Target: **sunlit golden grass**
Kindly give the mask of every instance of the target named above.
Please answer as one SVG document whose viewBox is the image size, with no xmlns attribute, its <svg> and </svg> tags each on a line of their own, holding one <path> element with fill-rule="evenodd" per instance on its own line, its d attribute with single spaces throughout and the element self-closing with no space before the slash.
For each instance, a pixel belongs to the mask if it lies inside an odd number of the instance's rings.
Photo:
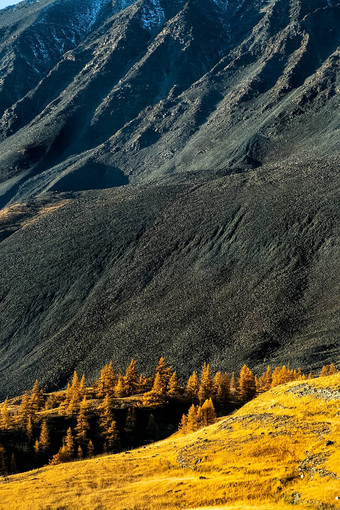
<svg viewBox="0 0 340 510">
<path fill-rule="evenodd" d="M 188 436 L 175 435 L 164 441 L 128 452 L 45 468 L 11 477 L 0 484 L 0 508 L 13 510 L 62 509 L 120 510 L 203 509 L 240 509 L 279 510 L 299 506 L 327 510 L 340 508 L 340 469 L 340 395 L 340 374 L 329 377 L 303 382 L 295 382 L 272 390 L 249 403 L 230 417 Z"/>
</svg>

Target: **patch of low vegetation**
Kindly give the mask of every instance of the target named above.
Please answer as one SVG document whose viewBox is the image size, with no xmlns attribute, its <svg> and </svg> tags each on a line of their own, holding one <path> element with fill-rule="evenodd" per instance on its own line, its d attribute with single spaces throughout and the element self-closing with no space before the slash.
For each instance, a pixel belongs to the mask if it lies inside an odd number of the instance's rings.
<svg viewBox="0 0 340 510">
<path fill-rule="evenodd" d="M 340 434 L 339 419 L 339 403 L 336 396 L 340 383 L 339 372 L 328 376 L 303 381 L 304 386 L 311 389 L 309 394 L 301 395 L 293 389 L 301 387 L 301 381 L 295 381 L 273 388 L 247 403 L 233 415 L 195 432 L 185 435 L 178 433 L 160 442 L 113 455 L 98 456 L 87 460 L 46 467 L 32 472 L 7 477 L 0 486 L 1 508 L 42 510 L 59 508 L 76 510 L 80 509 L 151 510 L 183 508 L 190 509 L 237 509 L 282 510 L 297 506 L 307 509 L 339 509 L 340 484 L 339 455 Z M 326 399 L 315 396 L 315 388 L 329 390 L 330 396 Z M 306 413 L 306 409 L 319 410 L 317 415 Z"/>
<path fill-rule="evenodd" d="M 284 366 L 275 368 L 273 372 L 270 367 L 258 378 L 245 364 L 236 378 L 234 371 L 229 379 L 228 373 L 212 373 L 209 364 L 204 364 L 199 377 L 194 371 L 185 384 L 181 385 L 174 369 L 161 356 L 153 376 L 149 377 L 138 373 L 135 360 L 132 359 L 124 374 L 115 372 L 111 362 L 103 367 L 98 379 L 88 386 L 84 374 L 80 380 L 76 371 L 64 392 L 44 393 L 37 380 L 33 388 L 20 397 L 5 401 L 0 409 L 0 472 L 3 476 L 43 466 L 49 463 L 54 465 L 103 453 L 115 453 L 167 437 L 178 429 L 181 434 L 189 434 L 216 422 L 217 416 L 226 415 L 263 392 L 290 381 L 304 381 L 308 378 L 300 369 L 294 370 Z M 254 457 L 272 447 L 267 444 L 254 447 Z M 323 367 L 321 375 L 337 373 L 334 364 Z M 305 395 L 304 384 L 291 389 L 300 396 Z M 276 441 L 273 448 L 279 448 L 283 456 L 290 455 L 288 448 L 283 455 L 283 447 Z M 242 426 L 247 428 L 251 424 L 252 416 L 248 414 Z M 319 412 L 309 406 L 306 415 L 313 416 Z M 308 385 L 308 395 L 316 394 Z M 256 415 L 253 420 L 259 421 L 260 417 Z M 311 372 L 308 377 L 314 377 Z"/>
</svg>

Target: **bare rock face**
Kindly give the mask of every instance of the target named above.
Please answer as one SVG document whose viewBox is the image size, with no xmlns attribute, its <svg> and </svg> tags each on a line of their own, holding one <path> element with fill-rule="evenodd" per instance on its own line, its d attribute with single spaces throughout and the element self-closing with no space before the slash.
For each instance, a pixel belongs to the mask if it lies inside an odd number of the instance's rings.
<svg viewBox="0 0 340 510">
<path fill-rule="evenodd" d="M 37 377 L 49 389 L 62 387 L 74 369 L 94 375 L 109 358 L 121 369 L 134 356 L 145 371 L 151 369 L 163 354 L 185 375 L 208 360 L 218 369 L 238 370 L 244 362 L 261 369 L 269 362 L 315 367 L 339 360 L 338 332 L 339 247 L 339 186 L 337 174 L 339 157 L 339 65 L 340 5 L 338 0 L 28 0 L 0 12 L 0 352 L 0 394 L 23 392 Z"/>
</svg>

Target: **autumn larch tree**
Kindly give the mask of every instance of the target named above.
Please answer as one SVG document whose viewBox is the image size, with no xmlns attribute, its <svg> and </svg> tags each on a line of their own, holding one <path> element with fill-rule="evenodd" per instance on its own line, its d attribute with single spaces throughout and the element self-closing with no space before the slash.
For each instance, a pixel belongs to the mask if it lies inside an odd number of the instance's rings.
<svg viewBox="0 0 340 510">
<path fill-rule="evenodd" d="M 90 458 L 94 456 L 94 446 L 92 440 L 89 440 L 87 447 L 87 456 Z"/>
<path fill-rule="evenodd" d="M 1 409 L 0 422 L 0 428 L 4 430 L 7 430 L 11 428 L 11 419 L 9 411 L 8 400 L 8 398 L 6 398 L 3 404 Z"/>
<path fill-rule="evenodd" d="M 232 372 L 232 376 L 230 382 L 230 396 L 234 403 L 237 403 L 238 399 L 239 387 L 238 381 L 236 377 L 235 372 Z"/>
<path fill-rule="evenodd" d="M 79 412 L 77 418 L 77 423 L 75 429 L 76 435 L 76 439 L 79 444 L 85 444 L 87 441 L 87 433 L 89 429 L 90 428 L 89 423 L 87 416 L 87 402 L 86 397 L 84 397 L 80 405 Z"/>
<path fill-rule="evenodd" d="M 212 397 L 213 393 L 213 382 L 212 377 L 210 372 L 210 368 L 209 364 L 204 363 L 200 379 L 200 385 L 198 395 L 199 402 L 202 404 L 204 401 Z"/>
<path fill-rule="evenodd" d="M 186 434 L 187 432 L 187 416 L 184 414 L 183 413 L 181 421 L 179 425 L 179 432 Z"/>
<path fill-rule="evenodd" d="M 5 448 L 1 445 L 0 446 L 0 475 L 4 476 L 8 476 L 7 457 Z"/>
<path fill-rule="evenodd" d="M 202 428 L 203 427 L 213 424 L 216 420 L 216 416 L 215 409 L 213 404 L 212 399 L 207 399 L 203 404 L 200 411 L 199 416 L 199 424 Z"/>
<path fill-rule="evenodd" d="M 174 371 L 169 380 L 167 393 L 170 398 L 177 398 L 180 396 L 181 390 L 177 376 L 177 375 L 176 371 Z"/>
<path fill-rule="evenodd" d="M 115 387 L 117 383 L 117 378 L 112 367 L 112 360 L 110 363 L 105 365 L 101 371 L 100 377 L 95 386 L 96 390 L 96 394 L 99 398 L 103 398 L 107 393 L 110 397 L 114 397 L 115 393 Z"/>
<path fill-rule="evenodd" d="M 226 372 L 223 376 L 221 372 L 216 372 L 213 383 L 213 398 L 219 410 L 226 409 L 229 403 L 230 399 L 230 384 L 228 375 Z"/>
<path fill-rule="evenodd" d="M 114 452 L 118 451 L 119 447 L 119 433 L 116 420 L 112 420 L 105 434 L 105 441 L 104 450 L 107 451 Z"/>
<path fill-rule="evenodd" d="M 40 435 L 39 440 L 39 449 L 42 453 L 46 453 L 47 452 L 50 445 L 49 431 L 48 427 L 47 420 L 43 420 L 41 427 Z"/>
<path fill-rule="evenodd" d="M 165 394 L 167 391 L 169 382 L 173 371 L 171 366 L 168 365 L 164 357 L 161 357 L 156 368 L 156 376 L 158 375 L 159 376 L 160 384 L 163 388 L 162 390 Z"/>
<path fill-rule="evenodd" d="M 199 428 L 199 423 L 198 410 L 199 408 L 193 404 L 189 409 L 187 416 L 186 425 L 186 432 L 189 433 L 197 431 Z"/>
<path fill-rule="evenodd" d="M 272 384 L 272 372 L 270 367 L 268 364 L 266 372 L 263 373 L 259 378 L 257 382 L 257 393 L 262 393 L 267 391 L 271 388 Z"/>
<path fill-rule="evenodd" d="M 185 391 L 185 395 L 187 399 L 193 403 L 197 404 L 198 402 L 199 383 L 197 375 L 195 371 L 194 371 L 190 377 L 189 377 Z"/>
<path fill-rule="evenodd" d="M 161 376 L 158 372 L 155 377 L 154 383 L 152 388 L 150 392 L 145 393 L 143 396 L 143 406 L 152 406 L 163 405 L 167 401 L 166 389 L 161 379 Z"/>
<path fill-rule="evenodd" d="M 106 432 L 110 426 L 110 425 L 113 419 L 114 421 L 114 416 L 112 400 L 109 395 L 107 393 L 102 403 L 99 408 L 99 426 L 101 430 L 103 436 L 105 437 Z"/>
<path fill-rule="evenodd" d="M 64 438 L 63 443 L 66 451 L 70 458 L 70 459 L 74 457 L 75 453 L 75 444 L 71 426 L 67 430 L 66 435 Z"/>
<path fill-rule="evenodd" d="M 70 395 L 69 402 L 68 406 L 66 410 L 66 413 L 70 415 L 76 415 L 78 412 L 80 408 L 81 397 L 80 392 L 80 384 L 77 373 L 75 370 L 72 381 L 72 384 L 70 388 Z"/>
<path fill-rule="evenodd" d="M 39 440 L 41 449 L 44 453 L 48 450 L 50 443 L 49 433 L 49 429 L 48 424 L 46 419 L 45 418 L 42 422 Z"/>
<path fill-rule="evenodd" d="M 134 359 L 132 359 L 126 371 L 125 380 L 125 387 L 126 395 L 129 396 L 136 394 L 139 390 L 139 377 L 136 368 L 136 363 Z"/>
<path fill-rule="evenodd" d="M 36 380 L 30 393 L 29 402 L 30 407 L 32 414 L 35 414 L 41 410 L 44 406 L 44 398 L 42 389 L 40 388 L 38 380 Z"/>
<path fill-rule="evenodd" d="M 255 377 L 252 371 L 245 365 L 241 369 L 240 373 L 239 386 L 239 390 L 240 400 L 245 403 L 251 400 L 255 397 L 256 393 L 256 388 Z"/>
<path fill-rule="evenodd" d="M 116 397 L 121 398 L 127 396 L 127 389 L 125 383 L 125 377 L 120 373 L 118 377 L 118 381 L 116 386 L 115 387 L 114 393 Z"/>
<path fill-rule="evenodd" d="M 87 387 L 86 385 L 85 374 L 83 374 L 79 384 L 79 399 L 82 400 L 86 395 Z"/>
</svg>

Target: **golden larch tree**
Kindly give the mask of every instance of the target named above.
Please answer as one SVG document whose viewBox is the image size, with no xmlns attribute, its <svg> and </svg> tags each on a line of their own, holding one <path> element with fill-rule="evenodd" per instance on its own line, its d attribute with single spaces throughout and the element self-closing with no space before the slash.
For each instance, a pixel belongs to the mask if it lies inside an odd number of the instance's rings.
<svg viewBox="0 0 340 510">
<path fill-rule="evenodd" d="M 77 423 L 75 428 L 76 438 L 77 442 L 82 444 L 87 442 L 87 433 L 90 427 L 89 422 L 87 416 L 87 406 L 88 408 L 86 397 L 84 397 L 80 405 L 79 412 L 77 418 Z"/>
<path fill-rule="evenodd" d="M 200 381 L 200 385 L 198 395 L 199 402 L 202 403 L 213 396 L 213 380 L 210 371 L 210 365 L 206 363 L 204 363 L 201 374 Z"/>
<path fill-rule="evenodd" d="M 252 371 L 244 364 L 240 372 L 239 385 L 239 394 L 241 402 L 247 402 L 251 400 L 255 397 L 256 393 L 256 388 L 255 377 Z"/>
<path fill-rule="evenodd" d="M 180 396 L 181 390 L 178 379 L 176 371 L 174 371 L 169 380 L 167 393 L 170 398 L 177 398 Z"/>
<path fill-rule="evenodd" d="M 127 390 L 125 382 L 125 377 L 120 373 L 118 377 L 118 381 L 115 387 L 114 393 L 116 397 L 121 398 L 127 396 Z"/>
<path fill-rule="evenodd" d="M 139 377 L 136 368 L 136 360 L 132 359 L 126 371 L 125 380 L 125 389 L 127 396 L 130 396 L 135 394 L 139 392 Z"/>
<path fill-rule="evenodd" d="M 0 428 L 4 430 L 7 430 L 11 428 L 11 419 L 9 411 L 8 398 L 6 398 L 3 404 L 1 409 L 0 420 Z"/>
<path fill-rule="evenodd" d="M 115 387 L 117 384 L 117 378 L 113 369 L 112 364 L 112 360 L 110 363 L 105 365 L 101 371 L 100 376 L 96 384 L 95 383 L 96 394 L 99 398 L 103 398 L 108 393 L 110 397 L 114 397 L 115 393 Z"/>
<path fill-rule="evenodd" d="M 185 395 L 188 400 L 196 404 L 198 401 L 199 383 L 197 375 L 195 371 L 194 371 L 188 380 L 185 391 Z"/>
<path fill-rule="evenodd" d="M 153 386 L 150 392 L 145 393 L 143 396 L 143 406 L 152 406 L 161 405 L 166 402 L 166 390 L 162 382 L 161 377 L 158 372 L 155 377 Z"/>
</svg>

